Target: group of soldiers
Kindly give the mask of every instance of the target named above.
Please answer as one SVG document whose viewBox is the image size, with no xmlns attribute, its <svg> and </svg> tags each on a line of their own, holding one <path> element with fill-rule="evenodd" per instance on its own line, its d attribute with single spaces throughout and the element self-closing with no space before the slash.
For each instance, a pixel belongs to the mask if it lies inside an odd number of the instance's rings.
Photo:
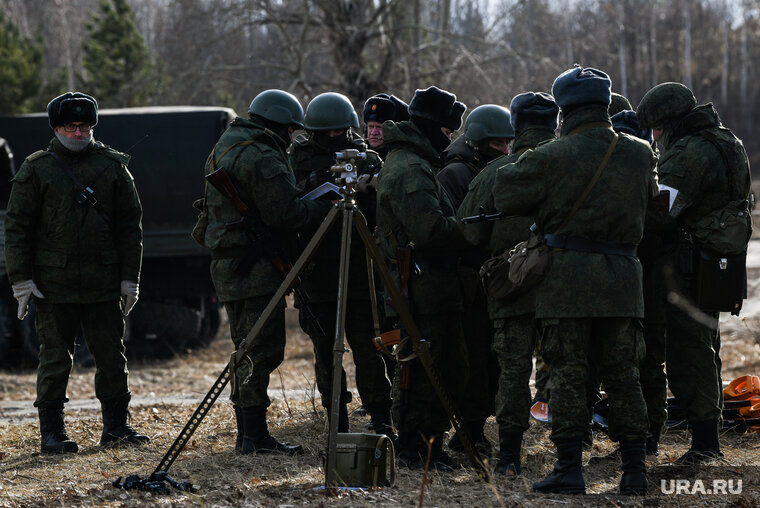
<svg viewBox="0 0 760 508">
<path fill-rule="evenodd" d="M 216 145 L 206 171 L 224 165 L 245 202 L 261 211 L 263 222 L 286 241 L 307 241 L 332 205 L 329 200 L 303 200 L 299 197 L 334 178 L 335 153 L 350 148 L 368 153 L 358 172 L 356 201 L 374 230 L 375 237 L 443 383 L 462 413 L 464 429 L 481 453 L 496 454 L 496 474 L 520 475 L 522 434 L 529 428 L 533 355 L 545 366 L 537 376 L 539 393 L 549 401 L 557 460 L 553 473 L 533 487 L 539 492 L 585 493 L 581 462 L 584 445 L 589 443 L 592 411 L 602 388 L 609 399 L 609 434 L 618 443 L 623 473 L 619 490 L 627 495 L 646 492 L 645 456 L 655 454 L 666 417 L 668 385 L 687 412 L 693 443 L 678 463 L 690 464 L 719 457 L 722 398 L 717 312 L 704 312 L 709 319 L 694 319 L 692 310 L 667 297 L 674 292 L 691 300 L 697 277 L 693 259 L 700 245 L 693 239 L 703 217 L 738 202 L 746 214 L 745 249 L 751 228 L 748 212 L 749 167 L 742 143 L 722 124 L 712 104 L 699 105 L 687 86 L 666 82 L 648 91 L 635 111 L 626 98 L 611 92 L 611 80 L 603 71 L 575 66 L 558 76 L 549 93 L 528 92 L 515 95 L 508 108 L 493 103 L 477 107 L 466 117 L 463 134 L 451 142 L 452 133 L 461 128 L 466 107 L 454 94 L 433 86 L 416 91 L 409 104 L 390 94 L 370 96 L 363 108 L 366 140 L 356 134 L 360 120 L 347 97 L 329 91 L 310 100 L 304 115 L 295 97 L 281 90 L 265 90 L 251 102 L 248 119 L 237 119 Z M 372 346 L 377 323 L 384 332 L 399 325 L 397 312 L 385 297 L 371 298 L 363 243 L 353 242 L 344 332 L 355 361 L 358 393 L 376 432 L 392 435 L 401 467 L 451 470 L 453 463 L 443 444 L 452 422 L 422 364 L 403 338 L 390 362 Z M 212 276 L 231 320 L 233 340 L 238 343 L 255 321 L 281 281 L 268 259 L 259 259 L 249 274 L 238 271 L 249 241 L 242 233 L 225 227 L 239 216 L 231 204 L 209 188 L 206 245 L 213 249 Z M 307 268 L 302 280 L 310 301 L 301 303 L 301 326 L 313 341 L 317 382 L 328 415 L 338 414 L 338 432 L 349 432 L 348 403 L 352 400 L 343 375 L 340 397 L 332 398 L 332 354 L 337 312 L 340 233 L 335 226 Z M 250 367 L 237 370 L 238 391 L 232 395 L 244 452 L 302 451 L 269 436 L 266 420 L 268 374 L 283 358 L 285 302 L 254 343 Z M 553 265 L 539 284 L 508 300 L 489 297 L 479 281 L 480 264 L 528 238 L 531 228 L 539 230 L 552 253 Z M 484 423 L 493 414 L 499 426 L 498 453 L 484 435 Z M 502 213 L 502 220 L 463 225 L 462 217 Z M 462 438 L 455 433 L 446 445 L 451 451 L 464 451 Z"/>
<path fill-rule="evenodd" d="M 451 141 L 452 134 L 462 127 L 466 106 L 451 93 L 433 86 L 417 90 L 408 104 L 392 94 L 370 96 L 363 107 L 364 137 L 358 135 L 359 118 L 347 96 L 331 92 L 313 97 L 305 111 L 293 94 L 275 89 L 263 91 L 252 100 L 246 117 L 236 117 L 205 162 L 207 175 L 223 167 L 243 203 L 255 210 L 274 240 L 296 257 L 337 202 L 302 197 L 334 178 L 335 153 L 351 148 L 367 154 L 359 166 L 355 195 L 440 376 L 463 416 L 463 429 L 481 453 L 496 457 L 495 473 L 512 477 L 521 474 L 521 440 L 529 425 L 533 356 L 537 358 L 537 397 L 548 399 L 558 460 L 551 475 L 532 486 L 537 492 L 585 493 L 581 452 L 589 442 L 592 411 L 602 388 L 609 399 L 609 435 L 619 446 L 622 494 L 640 495 L 646 492 L 645 456 L 655 455 L 667 414 L 667 387 L 685 409 L 692 432 L 691 447 L 677 462 L 689 465 L 720 457 L 722 390 L 718 312 L 707 310 L 698 318 L 672 294 L 691 300 L 698 280 L 695 262 L 702 219 L 733 204 L 747 214 L 745 246 L 752 228 L 747 209 L 750 179 L 748 161 L 741 142 L 722 124 L 712 104 L 699 105 L 690 89 L 676 82 L 652 87 L 635 110 L 625 97 L 611 92 L 611 79 L 603 71 L 576 66 L 558 75 L 549 92 L 527 92 L 516 95 L 508 106 L 482 104 L 467 115 L 462 135 Z M 356 364 L 356 386 L 373 429 L 394 439 L 399 466 L 450 471 L 454 463 L 447 450 L 463 452 L 463 438 L 456 434 L 443 443 L 452 422 L 401 326 L 401 340 L 392 359 L 378 353 L 373 337 L 399 326 L 398 314 L 368 271 L 365 244 L 353 241 L 343 330 Z M 101 308 L 79 305 L 50 274 L 61 275 L 71 256 L 60 259 L 51 251 L 25 252 L 25 247 L 75 232 L 52 227 L 63 198 L 46 207 L 34 202 L 53 184 L 37 182 L 60 165 L 80 163 L 75 148 L 53 141 L 51 151 L 29 157 L 15 179 L 5 223 L 8 272 L 23 311 L 31 295 L 37 298 L 42 367 L 52 353 L 53 320 L 67 325 L 64 355 L 72 356 L 69 321 L 83 320 L 82 308 L 104 321 L 113 304 Z M 224 194 L 209 184 L 194 237 L 212 252 L 211 276 L 230 320 L 231 339 L 238 348 L 279 289 L 283 274 L 239 223 L 240 211 Z M 313 341 L 317 385 L 328 415 L 338 414 L 337 431 L 350 432 L 348 405 L 352 399 L 343 371 L 339 397 L 332 398 L 333 350 L 337 316 L 340 228 L 332 227 L 301 277 L 300 325 Z M 232 399 L 237 425 L 237 452 L 303 454 L 302 446 L 279 442 L 268 432 L 268 378 L 283 360 L 286 336 L 284 299 L 246 349 L 248 361 L 235 365 Z M 540 232 L 552 255 L 552 265 L 540 283 L 509 298 L 494 298 L 484 290 L 478 273 L 483 262 L 527 239 L 532 230 Z M 113 261 L 123 297 L 136 296 L 139 274 L 122 253 L 131 235 L 113 235 L 117 221 L 131 225 L 140 214 L 127 212 L 134 189 L 124 161 L 88 140 L 93 156 L 115 158 L 112 197 L 103 204 L 112 221 L 94 224 L 95 238 L 120 254 Z M 65 433 L 61 414 L 66 388 L 45 378 L 37 384 L 44 451 L 76 451 Z M 98 121 L 85 110 L 50 125 L 78 135 Z M 118 363 L 92 349 L 100 377 L 126 372 L 122 344 Z M 100 400 L 129 401 L 125 377 L 99 383 L 110 388 Z M 117 414 L 115 436 L 134 443 L 146 441 Z M 73 202 L 64 204 L 79 216 L 68 224 L 104 219 Z M 485 437 L 484 424 L 494 414 L 499 428 L 498 449 Z M 463 225 L 462 217 L 500 213 L 502 219 Z M 93 301 L 117 302 L 119 284 Z M 46 155 L 63 151 L 65 163 Z M 51 408 L 57 418 L 44 417 L 43 408 Z M 59 177 L 68 187 L 77 180 Z M 87 338 L 98 330 L 83 329 Z"/>
</svg>

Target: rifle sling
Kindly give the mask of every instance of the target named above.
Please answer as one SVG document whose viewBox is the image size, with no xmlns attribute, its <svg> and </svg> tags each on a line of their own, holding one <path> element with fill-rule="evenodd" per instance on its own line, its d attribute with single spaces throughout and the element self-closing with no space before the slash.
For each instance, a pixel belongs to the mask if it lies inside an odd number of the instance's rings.
<svg viewBox="0 0 760 508">
<path fill-rule="evenodd" d="M 92 199 L 87 199 L 87 201 L 110 228 L 111 224 L 111 221 L 109 216 L 102 205 L 97 200 L 94 196 L 94 192 L 88 192 L 88 191 L 94 183 L 111 165 L 109 164 L 104 167 L 87 186 L 83 186 L 77 179 L 68 165 L 62 160 L 58 154 L 53 151 L 49 151 L 49 152 L 57 162 L 65 171 L 74 184 L 79 188 L 79 192 L 83 194 L 92 196 Z"/>
</svg>

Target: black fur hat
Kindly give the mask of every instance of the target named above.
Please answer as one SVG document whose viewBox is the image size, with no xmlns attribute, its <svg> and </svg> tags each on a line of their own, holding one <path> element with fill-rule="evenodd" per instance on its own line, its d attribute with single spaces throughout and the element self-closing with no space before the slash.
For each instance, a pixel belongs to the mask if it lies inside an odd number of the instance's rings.
<svg viewBox="0 0 760 508">
<path fill-rule="evenodd" d="M 92 97 L 86 94 L 79 92 L 67 92 L 53 99 L 47 106 L 47 110 L 50 126 L 53 128 L 71 122 L 84 122 L 94 126 L 98 123 L 98 108 L 96 100 Z"/>
<path fill-rule="evenodd" d="M 553 96 L 549 94 L 541 92 L 528 92 L 517 95 L 513 98 L 510 105 L 511 116 L 510 118 L 512 126 L 515 131 L 520 131 L 525 128 L 531 126 L 544 126 L 553 130 L 557 129 L 559 108 L 556 103 Z"/>
<path fill-rule="evenodd" d="M 366 125 L 370 120 L 382 123 L 387 120 L 398 122 L 409 119 L 408 106 L 405 102 L 393 95 L 382 93 L 369 98 L 364 104 L 363 115 L 363 120 Z"/>
<path fill-rule="evenodd" d="M 462 117 L 466 109 L 465 104 L 456 100 L 456 96 L 444 90 L 432 86 L 424 90 L 418 89 L 415 94 L 409 106 L 409 115 L 424 118 L 437 123 L 452 130 L 456 130 L 460 128 L 462 124 Z"/>
</svg>

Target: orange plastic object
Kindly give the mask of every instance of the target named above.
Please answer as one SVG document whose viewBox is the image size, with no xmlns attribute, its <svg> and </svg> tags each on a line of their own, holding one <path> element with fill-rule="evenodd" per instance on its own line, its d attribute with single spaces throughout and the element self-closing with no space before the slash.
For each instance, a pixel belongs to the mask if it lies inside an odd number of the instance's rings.
<svg viewBox="0 0 760 508">
<path fill-rule="evenodd" d="M 743 407 L 738 410 L 741 416 L 749 418 L 760 418 L 760 400 L 748 407 Z"/>
<path fill-rule="evenodd" d="M 725 401 L 726 400 L 745 400 L 760 395 L 760 377 L 753 375 L 747 375 L 734 379 L 723 391 Z"/>
<path fill-rule="evenodd" d="M 549 409 L 548 402 L 541 400 L 537 400 L 531 407 L 530 411 L 530 415 L 535 419 L 542 422 L 547 422 L 551 421 L 551 414 Z"/>
</svg>

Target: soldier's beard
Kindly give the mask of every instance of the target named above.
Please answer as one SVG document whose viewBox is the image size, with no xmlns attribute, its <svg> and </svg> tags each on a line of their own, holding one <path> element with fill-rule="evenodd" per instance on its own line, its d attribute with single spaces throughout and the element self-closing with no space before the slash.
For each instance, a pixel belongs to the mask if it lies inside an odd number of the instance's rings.
<svg viewBox="0 0 760 508">
<path fill-rule="evenodd" d="M 93 134 L 91 130 L 88 137 L 83 139 L 78 139 L 70 138 L 60 134 L 56 133 L 56 136 L 63 146 L 69 150 L 73 152 L 79 152 L 85 149 L 89 144 L 92 139 Z"/>
</svg>

